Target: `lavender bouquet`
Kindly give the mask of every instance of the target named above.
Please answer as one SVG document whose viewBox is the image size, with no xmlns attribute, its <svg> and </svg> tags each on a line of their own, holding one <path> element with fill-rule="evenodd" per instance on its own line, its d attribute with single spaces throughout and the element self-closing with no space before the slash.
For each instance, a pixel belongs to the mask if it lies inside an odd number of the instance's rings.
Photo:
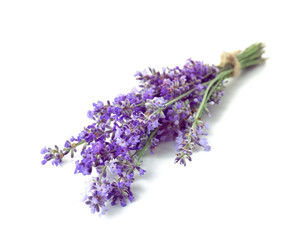
<svg viewBox="0 0 301 240">
<path fill-rule="evenodd" d="M 44 156 L 43 165 L 51 161 L 53 165 L 59 166 L 69 153 L 72 159 L 75 153 L 81 146 L 80 159 L 75 162 L 75 173 L 80 173 L 84 175 L 91 175 L 89 187 L 83 201 L 90 207 L 92 213 L 104 214 L 107 210 L 107 204 L 126 206 L 127 201 L 133 202 L 134 197 L 131 189 L 131 185 L 135 179 L 135 171 L 142 175 L 146 172 L 141 166 L 144 153 L 149 149 L 152 153 L 160 141 L 175 140 L 176 146 L 175 163 L 179 163 L 185 166 L 190 161 L 193 150 L 198 146 L 207 151 L 211 150 L 206 138 L 208 125 L 202 121 L 203 114 L 209 112 L 208 108 L 212 105 L 219 103 L 224 93 L 225 79 L 236 76 L 240 70 L 249 67 L 265 62 L 262 57 L 264 46 L 261 42 L 252 45 L 242 52 L 222 53 L 220 66 L 207 65 L 202 62 L 188 59 L 183 68 L 164 68 L 161 72 L 151 68 L 147 71 L 138 72 L 134 75 L 139 82 L 140 89 L 115 98 L 113 102 L 107 101 L 106 104 L 100 101 L 93 104 L 94 109 L 89 111 L 87 115 L 93 120 L 92 124 L 84 128 L 76 137 L 71 137 L 61 150 L 57 145 L 52 148 L 44 148 L 40 151 Z"/>
</svg>

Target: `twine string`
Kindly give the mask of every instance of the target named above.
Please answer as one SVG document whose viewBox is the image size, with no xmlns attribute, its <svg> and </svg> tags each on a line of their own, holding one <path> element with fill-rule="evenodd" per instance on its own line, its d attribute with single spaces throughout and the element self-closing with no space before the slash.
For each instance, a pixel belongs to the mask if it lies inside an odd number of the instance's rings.
<svg viewBox="0 0 301 240">
<path fill-rule="evenodd" d="M 230 52 L 223 52 L 221 56 L 221 61 L 219 65 L 220 67 L 224 67 L 227 64 L 231 64 L 233 66 L 233 70 L 232 77 L 233 77 L 237 76 L 240 71 L 241 67 L 239 62 L 237 58 L 237 56 L 240 52 L 240 50 L 236 50 L 238 51 Z"/>
</svg>

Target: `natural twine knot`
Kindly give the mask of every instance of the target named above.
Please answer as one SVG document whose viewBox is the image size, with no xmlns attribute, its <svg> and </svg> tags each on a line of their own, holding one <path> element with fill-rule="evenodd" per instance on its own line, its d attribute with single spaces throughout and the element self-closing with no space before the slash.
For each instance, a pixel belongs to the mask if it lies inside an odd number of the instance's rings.
<svg viewBox="0 0 301 240">
<path fill-rule="evenodd" d="M 240 64 L 237 58 L 237 56 L 240 52 L 240 50 L 236 50 L 238 51 L 230 52 L 223 52 L 221 56 L 221 61 L 219 66 L 222 67 L 223 67 L 227 64 L 231 64 L 233 66 L 233 70 L 232 77 L 233 77 L 237 76 L 241 68 Z"/>
</svg>

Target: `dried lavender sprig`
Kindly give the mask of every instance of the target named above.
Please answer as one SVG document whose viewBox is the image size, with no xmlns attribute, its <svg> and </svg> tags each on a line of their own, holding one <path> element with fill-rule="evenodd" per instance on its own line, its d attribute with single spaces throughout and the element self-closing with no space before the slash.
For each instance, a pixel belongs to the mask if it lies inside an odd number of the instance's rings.
<svg viewBox="0 0 301 240">
<path fill-rule="evenodd" d="M 135 73 L 137 79 L 141 81 L 140 90 L 115 98 L 112 105 L 109 101 L 106 106 L 101 102 L 93 104 L 94 110 L 88 112 L 88 117 L 96 121 L 81 132 L 77 138 L 73 137 L 65 143 L 65 149 L 60 151 L 56 145 L 55 150 L 43 148 L 42 152 L 44 156 L 43 164 L 51 160 L 54 165 L 58 165 L 69 152 L 73 153 L 80 144 L 84 144 L 81 154 L 83 159 L 76 162 L 76 168 L 75 173 L 81 173 L 89 176 L 94 168 L 100 176 L 93 178 L 90 187 L 84 201 L 91 209 L 92 213 L 98 212 L 103 213 L 106 209 L 106 205 L 109 199 L 113 206 L 119 200 L 121 206 L 126 206 L 126 199 L 133 201 L 133 195 L 131 191 L 131 184 L 134 180 L 134 171 L 137 170 L 142 176 L 145 171 L 140 167 L 141 159 L 145 151 L 149 148 L 153 151 L 159 141 L 163 141 L 169 138 L 176 139 L 178 146 L 178 152 L 176 160 L 185 165 L 186 159 L 191 160 L 192 149 L 198 144 L 206 150 L 210 149 L 206 139 L 202 137 L 207 135 L 204 130 L 208 126 L 200 120 L 202 113 L 207 110 L 209 104 L 218 103 L 223 94 L 223 79 L 227 77 L 226 71 L 233 73 L 234 66 L 229 63 L 219 70 L 215 67 L 206 65 L 200 62 L 189 59 L 182 69 L 178 67 L 171 69 L 164 69 L 162 73 L 150 69 L 150 75 L 146 71 Z M 261 62 L 261 54 L 258 55 L 258 49 L 262 50 L 259 44 L 251 47 L 239 55 L 243 68 Z"/>
</svg>

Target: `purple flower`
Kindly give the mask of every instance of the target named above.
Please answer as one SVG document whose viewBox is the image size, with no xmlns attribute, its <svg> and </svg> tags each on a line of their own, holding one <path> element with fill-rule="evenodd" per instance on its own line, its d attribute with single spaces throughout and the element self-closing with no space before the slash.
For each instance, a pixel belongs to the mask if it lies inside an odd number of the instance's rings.
<svg viewBox="0 0 301 240">
<path fill-rule="evenodd" d="M 99 101 L 97 103 L 93 103 L 93 105 L 95 109 L 95 110 L 99 110 L 103 108 L 104 106 L 103 102 Z"/>
<path fill-rule="evenodd" d="M 70 139 L 70 142 L 73 142 L 77 140 L 73 135 Z"/>
<path fill-rule="evenodd" d="M 95 143 L 92 145 L 92 153 L 94 154 L 98 154 L 100 152 L 104 145 L 102 142 L 99 141 Z"/>
<path fill-rule="evenodd" d="M 153 102 L 156 106 L 160 107 L 164 106 L 165 100 L 163 98 L 159 98 L 155 97 L 153 100 Z"/>
<path fill-rule="evenodd" d="M 62 156 L 59 155 L 61 154 L 57 154 L 55 158 L 53 159 L 52 164 L 53 165 L 57 166 L 61 164 L 62 162 L 62 158 L 61 160 Z"/>
<path fill-rule="evenodd" d="M 133 75 L 134 77 L 141 76 L 142 75 L 140 71 L 135 71 L 137 72 Z"/>
<path fill-rule="evenodd" d="M 206 138 L 201 138 L 198 142 L 199 145 L 203 147 L 205 151 L 210 151 L 210 146 L 209 146 Z"/>
<path fill-rule="evenodd" d="M 133 202 L 134 198 L 134 196 L 133 195 L 129 195 L 128 198 L 130 202 Z"/>
<path fill-rule="evenodd" d="M 129 180 L 133 180 L 134 179 L 133 176 L 135 174 L 131 173 L 129 174 L 125 177 Z"/>
<path fill-rule="evenodd" d="M 127 128 L 124 132 L 125 135 L 128 136 L 131 134 L 131 130 Z"/>
<path fill-rule="evenodd" d="M 114 162 L 110 163 L 110 165 L 108 167 L 110 171 L 112 174 L 116 174 L 117 166 L 115 162 Z"/>
<path fill-rule="evenodd" d="M 120 205 L 123 207 L 127 206 L 126 205 L 126 203 L 124 199 L 122 199 L 124 198 L 120 199 Z"/>
<path fill-rule="evenodd" d="M 134 146 L 140 142 L 140 135 L 132 135 L 129 139 L 128 141 L 129 145 L 133 145 Z"/>
<path fill-rule="evenodd" d="M 48 151 L 49 150 L 45 147 L 41 150 L 41 154 L 46 154 Z"/>
<path fill-rule="evenodd" d="M 41 164 L 44 165 L 47 163 L 47 159 L 46 161 L 45 159 L 41 161 Z"/>
<path fill-rule="evenodd" d="M 91 200 L 91 203 L 95 205 L 97 205 L 99 200 L 98 200 L 97 196 L 93 196 Z"/>
<path fill-rule="evenodd" d="M 148 90 L 147 88 L 143 94 L 143 100 L 152 99 L 155 91 L 154 90 L 153 88 L 149 88 Z"/>
<path fill-rule="evenodd" d="M 123 133 L 122 129 L 120 127 L 116 126 L 115 129 L 115 138 L 121 138 L 121 136 Z"/>
<path fill-rule="evenodd" d="M 110 189 L 108 185 L 104 184 L 100 184 L 102 185 L 96 185 L 96 188 L 97 190 L 100 195 L 105 196 L 106 194 L 109 190 Z"/>
<path fill-rule="evenodd" d="M 93 114 L 94 116 L 94 111 L 89 110 L 87 113 L 88 118 L 93 119 L 94 118 Z"/>
<path fill-rule="evenodd" d="M 53 154 L 47 154 L 44 156 L 44 160 L 48 161 L 52 159 L 53 158 Z"/>
<path fill-rule="evenodd" d="M 117 137 L 116 142 L 120 147 L 125 148 L 129 145 L 128 144 L 123 138 L 118 138 Z"/>
<path fill-rule="evenodd" d="M 64 147 L 67 148 L 71 148 L 71 146 L 70 141 L 66 141 Z"/>
<path fill-rule="evenodd" d="M 77 140 L 80 142 L 86 135 L 87 134 L 86 131 L 81 131 L 81 133 L 79 135 Z"/>
<path fill-rule="evenodd" d="M 205 86 L 201 84 L 197 84 L 196 86 L 196 90 L 201 91 L 206 88 L 205 87 Z"/>
<path fill-rule="evenodd" d="M 145 175 L 143 174 L 147 171 L 143 169 L 139 167 L 140 168 L 136 168 L 139 170 L 140 176 Z"/>
<path fill-rule="evenodd" d="M 74 174 L 81 173 L 85 176 L 86 175 L 90 175 L 92 172 L 92 164 L 85 164 L 85 160 L 83 159 L 84 160 L 80 161 L 79 160 L 75 162 L 76 166 L 74 173 Z"/>
</svg>

